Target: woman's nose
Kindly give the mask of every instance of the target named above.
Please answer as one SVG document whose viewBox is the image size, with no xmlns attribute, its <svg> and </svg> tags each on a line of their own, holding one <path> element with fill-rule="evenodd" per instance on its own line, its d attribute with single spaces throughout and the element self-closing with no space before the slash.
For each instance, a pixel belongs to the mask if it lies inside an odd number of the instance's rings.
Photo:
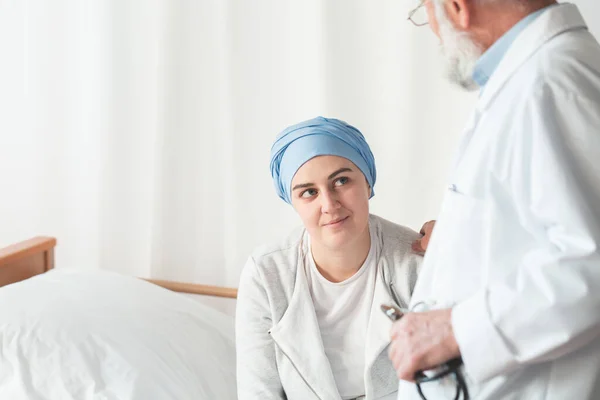
<svg viewBox="0 0 600 400">
<path fill-rule="evenodd" d="M 323 213 L 330 213 L 340 208 L 340 203 L 338 197 L 336 193 L 332 191 L 321 192 L 321 207 Z"/>
</svg>

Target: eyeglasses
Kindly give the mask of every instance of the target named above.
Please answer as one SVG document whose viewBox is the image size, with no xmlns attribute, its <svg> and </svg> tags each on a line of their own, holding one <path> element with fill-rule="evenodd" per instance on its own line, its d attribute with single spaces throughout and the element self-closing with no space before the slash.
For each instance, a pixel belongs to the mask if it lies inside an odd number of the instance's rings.
<svg viewBox="0 0 600 400">
<path fill-rule="evenodd" d="M 426 11 L 424 7 L 427 0 L 420 0 L 418 5 L 410 12 L 407 19 L 417 27 L 424 26 L 428 24 L 427 15 Z"/>
</svg>

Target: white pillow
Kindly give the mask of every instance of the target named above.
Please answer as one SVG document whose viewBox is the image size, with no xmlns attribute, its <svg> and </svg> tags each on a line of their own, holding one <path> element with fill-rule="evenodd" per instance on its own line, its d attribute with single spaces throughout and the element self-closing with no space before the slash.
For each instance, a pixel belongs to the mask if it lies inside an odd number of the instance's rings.
<svg viewBox="0 0 600 400">
<path fill-rule="evenodd" d="M 109 400 L 118 399 L 137 400 L 170 399 L 177 400 L 196 399 L 224 400 L 236 398 L 234 327 L 233 318 L 183 296 L 138 279 L 104 271 L 55 270 L 19 283 L 0 288 L 0 399 L 89 400 Z"/>
</svg>

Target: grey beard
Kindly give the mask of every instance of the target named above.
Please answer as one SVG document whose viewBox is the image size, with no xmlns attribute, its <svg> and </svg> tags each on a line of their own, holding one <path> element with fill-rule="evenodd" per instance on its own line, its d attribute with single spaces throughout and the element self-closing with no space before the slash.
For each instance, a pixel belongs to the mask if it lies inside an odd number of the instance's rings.
<svg viewBox="0 0 600 400">
<path fill-rule="evenodd" d="M 483 53 L 481 47 L 471 39 L 467 33 L 461 32 L 455 29 L 445 13 L 444 9 L 436 4 L 436 13 L 441 41 L 441 49 L 445 63 L 445 73 L 447 78 L 453 83 L 457 84 L 464 89 L 469 91 L 473 91 L 479 88 L 478 84 L 474 81 L 473 76 L 474 69 L 477 62 Z"/>
<path fill-rule="evenodd" d="M 445 75 L 448 80 L 453 83 L 468 91 L 474 91 L 479 89 L 479 85 L 474 81 L 473 76 L 474 69 L 478 58 L 474 60 L 467 60 L 459 58 L 457 55 L 448 55 L 442 44 L 442 51 L 445 61 Z"/>
</svg>

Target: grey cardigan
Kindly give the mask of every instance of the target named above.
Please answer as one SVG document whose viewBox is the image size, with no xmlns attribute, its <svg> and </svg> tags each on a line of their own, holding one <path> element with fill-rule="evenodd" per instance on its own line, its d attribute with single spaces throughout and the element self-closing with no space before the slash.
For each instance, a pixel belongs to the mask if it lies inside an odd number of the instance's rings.
<svg viewBox="0 0 600 400">
<path fill-rule="evenodd" d="M 317 320 L 303 266 L 302 254 L 308 254 L 307 234 L 304 229 L 299 229 L 275 246 L 261 247 L 252 254 L 242 272 L 237 302 L 236 319 L 237 365 L 238 396 L 240 400 L 299 399 L 341 400 L 329 363 L 324 351 Z M 370 229 L 376 232 L 376 254 L 378 273 L 367 333 L 365 383 L 366 399 L 392 398 L 398 387 L 398 381 L 387 353 L 391 323 L 379 308 L 381 304 L 397 304 L 402 307 L 408 306 L 422 258 L 411 251 L 411 243 L 420 236 L 417 232 L 372 215 L 369 220 Z"/>
</svg>

